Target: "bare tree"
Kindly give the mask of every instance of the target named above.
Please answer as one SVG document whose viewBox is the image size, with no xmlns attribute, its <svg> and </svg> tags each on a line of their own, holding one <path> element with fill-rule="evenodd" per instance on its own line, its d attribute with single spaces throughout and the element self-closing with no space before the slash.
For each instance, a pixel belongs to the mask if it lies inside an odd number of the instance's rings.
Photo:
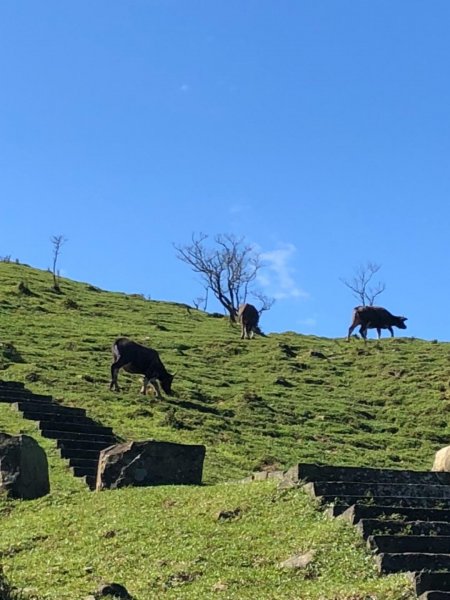
<svg viewBox="0 0 450 600">
<path fill-rule="evenodd" d="M 379 282 L 373 287 L 369 286 L 375 274 L 381 269 L 381 265 L 368 261 L 367 263 L 359 266 L 355 269 L 355 273 L 352 279 L 340 279 L 341 282 L 352 291 L 353 296 L 359 300 L 362 306 L 373 306 L 376 297 L 380 295 L 386 288 L 385 282 Z"/>
<path fill-rule="evenodd" d="M 195 309 L 206 311 L 207 307 L 208 301 L 209 288 L 205 286 L 205 296 L 201 296 L 194 299 L 193 300 L 193 304 Z"/>
<path fill-rule="evenodd" d="M 179 259 L 189 265 L 193 271 L 199 274 L 206 290 L 210 290 L 229 314 L 231 321 L 236 321 L 238 307 L 245 301 L 256 279 L 259 270 L 262 266 L 260 256 L 251 245 L 246 244 L 243 237 L 236 237 L 231 234 L 218 234 L 213 239 L 213 244 L 208 244 L 209 236 L 201 233 L 197 235 L 193 234 L 191 243 L 183 246 L 174 245 Z M 267 299 L 266 306 L 270 303 Z"/>
<path fill-rule="evenodd" d="M 53 263 L 52 267 L 53 283 L 53 288 L 58 294 L 61 290 L 59 284 L 59 272 L 56 268 L 59 255 L 60 255 L 62 246 L 67 240 L 63 235 L 55 235 L 50 238 L 53 246 Z"/>
</svg>

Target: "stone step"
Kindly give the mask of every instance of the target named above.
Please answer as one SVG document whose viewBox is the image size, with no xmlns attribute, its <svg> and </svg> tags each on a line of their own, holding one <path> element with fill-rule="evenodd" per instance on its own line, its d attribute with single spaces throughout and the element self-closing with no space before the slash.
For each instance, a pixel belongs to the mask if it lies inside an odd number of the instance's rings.
<svg viewBox="0 0 450 600">
<path fill-rule="evenodd" d="M 68 423 L 60 422 L 56 423 L 53 421 L 39 421 L 39 427 L 41 431 L 46 430 L 50 430 L 56 428 L 60 431 L 83 433 L 87 433 L 97 435 L 112 435 L 112 428 L 99 425 L 88 425 Z"/>
<path fill-rule="evenodd" d="M 382 469 L 338 466 L 321 466 L 316 464 L 304 463 L 299 463 L 286 472 L 286 476 L 291 478 L 295 481 L 335 481 L 383 483 L 382 484 L 390 483 L 437 484 L 450 484 L 450 473 L 426 471 L 418 471 L 391 469 Z"/>
<path fill-rule="evenodd" d="M 8 381 L 0 380 L 0 390 L 9 389 L 24 389 L 24 385 L 22 382 L 12 381 Z"/>
<path fill-rule="evenodd" d="M 444 553 L 424 553 L 404 552 L 402 553 L 382 553 L 375 555 L 375 561 L 380 572 L 385 574 L 401 572 L 419 571 L 426 570 L 430 571 L 447 570 L 450 568 L 450 554 Z"/>
<path fill-rule="evenodd" d="M 314 496 L 333 496 L 337 498 L 344 496 L 357 496 L 369 500 L 373 497 L 397 497 L 420 498 L 428 497 L 433 498 L 440 498 L 448 500 L 450 508 L 450 486 L 438 484 L 396 484 L 392 483 L 384 484 L 380 483 L 340 482 L 333 482 L 321 481 L 319 482 L 310 482 L 305 484 L 304 489 Z"/>
<path fill-rule="evenodd" d="M 413 508 L 403 507 L 397 507 L 380 505 L 374 506 L 353 505 L 342 511 L 342 506 L 333 506 L 329 508 L 327 512 L 332 516 L 340 516 L 353 524 L 357 523 L 362 519 L 373 519 L 384 518 L 387 520 L 408 521 L 431 521 L 450 522 L 450 510 L 442 509 Z"/>
<path fill-rule="evenodd" d="M 73 458 L 69 458 L 69 465 L 72 467 L 77 467 L 85 469 L 95 468 L 93 469 L 97 470 L 98 464 L 98 459 Z"/>
<path fill-rule="evenodd" d="M 316 498 L 323 503 L 331 503 L 335 505 L 336 515 L 343 512 L 353 505 L 364 506 L 381 506 L 390 507 L 391 512 L 393 508 L 412 508 L 435 509 L 441 509 L 450 510 L 450 499 L 428 497 L 384 496 L 376 496 L 372 498 L 366 498 L 359 496 L 344 496 L 337 498 L 334 496 L 321 496 Z"/>
<path fill-rule="evenodd" d="M 450 592 L 450 571 L 438 572 L 431 572 L 421 571 L 423 572 L 414 573 L 413 579 L 416 593 L 419 596 L 429 590 L 437 590 Z"/>
<path fill-rule="evenodd" d="M 90 475 L 84 477 L 86 484 L 91 490 L 95 490 L 96 486 L 96 475 Z"/>
<path fill-rule="evenodd" d="M 69 449 L 60 448 L 60 454 L 61 458 L 70 459 L 89 459 L 98 461 L 100 454 L 100 450 L 83 450 L 75 448 L 67 448 Z"/>
<path fill-rule="evenodd" d="M 52 396 L 39 394 L 34 394 L 30 392 L 26 391 L 6 391 L 0 390 L 0 402 L 9 403 L 20 401 L 31 401 L 38 402 L 44 404 L 53 402 Z"/>
<path fill-rule="evenodd" d="M 450 600 L 450 592 L 448 592 L 437 590 L 430 590 L 421 595 L 418 600 Z"/>
<path fill-rule="evenodd" d="M 105 447 L 117 443 L 116 438 L 112 435 L 103 435 L 87 432 L 65 431 L 50 428 L 48 429 L 42 429 L 41 432 L 43 436 L 51 439 L 66 440 L 79 440 L 80 442 L 99 443 L 104 443 Z"/>
<path fill-rule="evenodd" d="M 35 394 L 25 388 L 21 382 L 6 382 L 0 381 L 0 402 L 13 404 L 14 408 L 22 413 L 24 418 L 36 421 L 43 436 L 48 438 L 57 440 L 57 444 L 62 458 L 67 459 L 75 476 L 84 478 L 86 483 L 91 490 L 95 489 L 98 459 L 101 450 L 119 442 L 111 427 L 105 427 L 86 416 L 86 410 L 81 408 L 66 406 L 56 402 L 50 395 Z"/>
<path fill-rule="evenodd" d="M 57 447 L 65 451 L 73 450 L 82 451 L 89 451 L 96 452 L 100 453 L 100 451 L 119 442 L 115 438 L 110 436 L 106 441 L 96 441 L 96 437 L 84 440 L 85 439 L 59 439 L 57 443 Z"/>
<path fill-rule="evenodd" d="M 369 537 L 367 541 L 370 548 L 376 552 L 393 554 L 400 553 L 410 553 L 443 554 L 450 553 L 450 536 L 424 536 L 402 535 L 395 536 L 383 535 L 374 535 Z"/>
<path fill-rule="evenodd" d="M 361 535 L 366 539 L 371 535 L 400 535 L 404 534 L 408 535 L 421 536 L 435 535 L 440 536 L 450 536 L 450 522 L 428 521 L 405 521 L 378 519 L 361 519 L 356 526 Z"/>
<path fill-rule="evenodd" d="M 84 415 L 74 414 L 67 411 L 61 412 L 57 411 L 51 412 L 44 411 L 40 412 L 35 412 L 23 411 L 22 414 L 24 418 L 37 421 L 50 422 L 57 422 L 70 424 L 91 425 L 97 426 L 98 424 Z"/>
<path fill-rule="evenodd" d="M 86 410 L 81 408 L 77 408 L 54 403 L 50 403 L 43 405 L 40 403 L 32 401 L 22 401 L 13 403 L 14 408 L 23 413 L 24 418 L 35 420 L 40 420 L 41 415 L 50 414 L 60 414 L 75 415 L 81 417 L 86 416 Z"/>
<path fill-rule="evenodd" d="M 76 477 L 83 477 L 87 476 L 96 477 L 97 471 L 97 466 L 98 465 L 87 468 L 89 467 L 80 467 L 76 466 L 72 467 L 71 468 L 73 472 Z"/>
</svg>

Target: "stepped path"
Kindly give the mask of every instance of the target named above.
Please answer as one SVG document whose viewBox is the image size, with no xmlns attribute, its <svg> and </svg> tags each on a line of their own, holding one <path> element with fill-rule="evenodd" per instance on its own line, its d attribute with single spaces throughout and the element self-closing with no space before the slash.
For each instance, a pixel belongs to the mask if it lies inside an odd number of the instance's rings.
<svg viewBox="0 0 450 600">
<path fill-rule="evenodd" d="M 98 459 L 101 450 L 111 445 L 116 444 L 119 440 L 110 427 L 106 427 L 86 416 L 85 409 L 69 407 L 56 402 L 51 396 L 36 394 L 26 389 L 22 383 L 0 381 L 0 402 L 10 403 L 20 412 L 24 418 L 37 421 L 42 436 L 57 440 L 57 444 L 61 457 L 68 460 L 75 477 L 83 477 L 91 490 L 95 488 Z"/>
<path fill-rule="evenodd" d="M 310 464 L 298 464 L 286 473 L 287 479 L 302 483 L 305 490 L 321 502 L 329 505 L 328 511 L 330 515 L 346 519 L 357 527 L 374 554 L 380 573 L 412 572 L 416 593 L 420 600 L 450 600 L 450 473 L 408 471 L 404 470 L 321 466 Z"/>
</svg>

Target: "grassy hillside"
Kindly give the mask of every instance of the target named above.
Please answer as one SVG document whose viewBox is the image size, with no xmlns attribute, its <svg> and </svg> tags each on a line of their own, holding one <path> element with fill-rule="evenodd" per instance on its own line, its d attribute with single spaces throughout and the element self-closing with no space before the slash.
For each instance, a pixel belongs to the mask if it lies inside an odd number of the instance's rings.
<svg viewBox="0 0 450 600">
<path fill-rule="evenodd" d="M 12 433 L 22 431 L 33 435 L 47 451 L 51 467 L 52 495 L 36 502 L 3 503 L 0 558 L 15 584 L 34 588 L 40 598 L 77 599 L 95 589 L 95 583 L 104 579 L 120 580 L 140 600 L 165 596 L 174 598 L 253 597 L 257 586 L 259 598 L 344 599 L 382 598 L 398 600 L 407 588 L 404 577 L 376 578 L 371 559 L 364 550 L 354 548 L 357 539 L 349 528 L 332 522 L 314 512 L 309 500 L 296 490 L 279 496 L 271 484 L 238 485 L 224 483 L 268 466 L 287 467 L 298 461 L 429 469 L 435 451 L 450 440 L 450 345 L 406 338 L 383 339 L 381 343 L 305 336 L 290 332 L 242 342 L 237 328 L 218 315 L 209 315 L 183 305 L 147 300 L 143 297 L 102 291 L 90 285 L 62 279 L 60 295 L 52 291 L 52 274 L 20 265 L 0 263 L 0 379 L 22 381 L 33 391 L 51 394 L 68 405 L 86 407 L 90 416 L 111 427 L 125 439 L 155 439 L 207 445 L 204 480 L 208 488 L 158 488 L 91 494 L 73 478 L 50 441 L 41 438 L 33 423 L 22 420 L 9 406 L 0 404 L 0 429 Z M 139 377 L 119 373 L 120 394 L 108 391 L 111 343 L 122 334 L 158 349 L 167 368 L 176 374 L 173 398 L 157 401 L 139 396 Z M 313 570 L 301 576 L 278 570 L 276 564 L 297 550 L 317 549 Z M 224 525 L 213 517 L 219 509 L 241 506 L 242 517 Z"/>
</svg>

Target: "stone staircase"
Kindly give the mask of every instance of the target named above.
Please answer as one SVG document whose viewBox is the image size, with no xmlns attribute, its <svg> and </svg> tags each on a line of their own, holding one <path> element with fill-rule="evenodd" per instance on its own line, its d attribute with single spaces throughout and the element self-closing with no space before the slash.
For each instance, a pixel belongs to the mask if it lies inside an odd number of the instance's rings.
<svg viewBox="0 0 450 600">
<path fill-rule="evenodd" d="M 411 572 L 417 596 L 422 600 L 450 600 L 450 473 L 424 472 L 403 470 L 320 466 L 312 464 L 298 464 L 287 472 L 285 480 L 298 482 L 318 501 L 329 506 L 328 511 L 330 515 L 343 518 L 356 526 L 372 551 L 380 573 Z"/>
<path fill-rule="evenodd" d="M 83 478 L 90 489 L 95 489 L 97 468 L 100 451 L 108 446 L 116 444 L 119 440 L 110 427 L 106 427 L 86 416 L 85 409 L 65 406 L 57 402 L 50 396 L 36 394 L 26 389 L 22 383 L 0 381 L 0 402 L 12 404 L 15 409 L 21 412 L 24 418 L 37 421 L 42 436 L 56 440 L 61 457 L 68 460 L 74 476 Z"/>
</svg>

